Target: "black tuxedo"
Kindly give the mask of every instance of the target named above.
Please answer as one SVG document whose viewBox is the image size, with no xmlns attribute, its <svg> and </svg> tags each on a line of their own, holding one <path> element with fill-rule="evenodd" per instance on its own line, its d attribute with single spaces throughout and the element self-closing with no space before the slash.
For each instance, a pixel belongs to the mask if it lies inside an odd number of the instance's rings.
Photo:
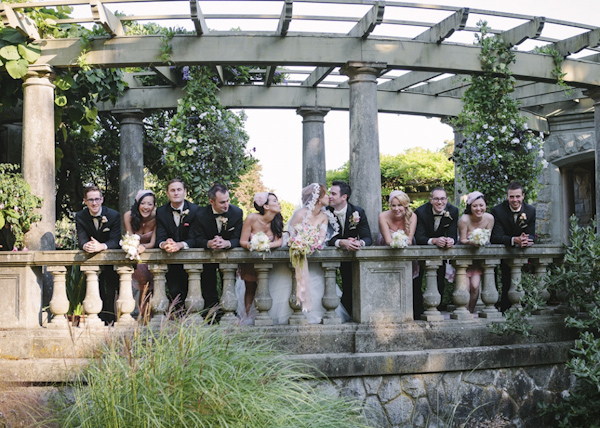
<svg viewBox="0 0 600 428">
<path fill-rule="evenodd" d="M 520 210 L 517 214 L 516 223 L 514 215 L 507 200 L 492 208 L 491 213 L 494 217 L 495 221 L 490 240 L 492 244 L 503 244 L 509 247 L 511 246 L 511 238 L 519 236 L 524 232 L 533 240 L 535 236 L 535 229 L 536 211 L 534 207 L 523 202 Z M 510 308 L 511 304 L 508 298 L 508 293 L 511 283 L 511 276 L 510 267 L 503 259 L 500 266 L 502 274 L 502 292 L 500 304 L 500 308 L 503 312 Z"/>
<path fill-rule="evenodd" d="M 177 242 L 185 242 L 191 248 L 196 246 L 195 231 L 195 224 L 197 213 L 200 209 L 197 205 L 185 200 L 181 210 L 179 227 L 175 225 L 171 204 L 169 203 L 158 208 L 156 213 L 157 233 L 156 244 L 159 248 L 161 244 L 170 238 Z M 188 275 L 181 264 L 169 264 L 166 278 L 169 297 L 172 300 L 178 297 L 176 306 L 183 309 L 188 290 Z"/>
<path fill-rule="evenodd" d="M 240 239 L 243 222 L 243 213 L 241 209 L 234 205 L 230 205 L 227 212 L 221 214 L 215 215 L 211 205 L 207 205 L 199 210 L 197 215 L 196 224 L 197 246 L 201 248 L 208 249 L 208 241 L 212 240 L 215 236 L 220 236 L 231 243 L 231 248 L 238 247 Z M 201 284 L 203 296 L 205 303 L 205 308 L 211 308 L 219 303 L 219 299 L 217 287 L 217 276 L 218 264 L 204 264 L 201 278 Z M 223 217 L 227 219 L 226 224 L 223 224 L 219 233 L 217 226 L 217 217 Z"/>
<path fill-rule="evenodd" d="M 120 216 L 118 212 L 109 208 L 102 206 L 102 210 L 98 218 L 99 226 L 97 230 L 95 225 L 94 220 L 87 207 L 77 213 L 75 218 L 79 249 L 83 250 L 83 246 L 93 238 L 99 242 L 107 245 L 108 249 L 116 249 L 120 248 L 119 242 L 121 238 L 120 225 Z M 113 266 L 104 266 L 99 276 L 99 286 L 100 296 L 103 302 L 103 308 L 99 316 L 106 324 L 116 321 L 115 304 L 115 297 L 119 282 L 119 277 Z"/>
<path fill-rule="evenodd" d="M 437 230 L 435 230 L 435 218 L 431 202 L 427 202 L 415 210 L 417 221 L 417 225 L 415 235 L 417 245 L 427 245 L 430 238 L 446 237 L 453 238 L 456 244 L 458 233 L 458 221 L 459 213 L 458 208 L 450 204 L 446 205 Z M 421 262 L 421 269 L 418 277 L 413 280 L 413 310 L 415 319 L 419 319 L 424 310 L 422 288 L 423 277 L 425 273 L 425 268 Z M 443 299 L 445 287 L 445 272 L 446 266 L 444 262 L 437 272 L 437 278 L 438 290 Z"/>
<path fill-rule="evenodd" d="M 334 246 L 337 239 L 357 238 L 363 240 L 366 246 L 370 246 L 372 243 L 371 233 L 365 211 L 360 207 L 347 202 L 346 214 L 343 231 L 338 217 L 334 215 L 337 223 L 340 228 L 340 233 L 332 237 L 327 245 Z M 352 270 L 352 262 L 342 262 L 340 266 L 340 273 L 342 281 L 342 288 L 343 292 L 341 300 L 343 305 L 352 318 L 353 314 L 353 296 L 352 289 L 353 285 Z M 360 219 L 357 225 L 351 224 L 351 218 L 354 212 L 358 213 Z M 332 212 L 334 211 L 333 207 L 327 207 Z"/>
<path fill-rule="evenodd" d="M 16 237 L 9 228 L 9 224 L 7 222 L 4 227 L 0 229 L 0 251 L 12 251 L 16 241 Z"/>
</svg>

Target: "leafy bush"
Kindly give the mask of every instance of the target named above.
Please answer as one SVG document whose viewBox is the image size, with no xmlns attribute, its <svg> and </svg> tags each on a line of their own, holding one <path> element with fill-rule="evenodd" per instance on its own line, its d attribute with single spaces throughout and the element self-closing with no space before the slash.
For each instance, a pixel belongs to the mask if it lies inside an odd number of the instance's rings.
<svg viewBox="0 0 600 428">
<path fill-rule="evenodd" d="M 159 330 L 139 329 L 132 335 L 127 335 L 109 340 L 91 363 L 76 385 L 71 403 L 66 401 L 60 415 L 62 427 L 129 427 L 169 427 L 308 427 L 364 427 L 365 423 L 359 404 L 320 392 L 306 382 L 313 377 L 307 374 L 308 368 L 276 352 L 255 337 L 221 328 L 214 328 L 183 322 Z"/>
</svg>

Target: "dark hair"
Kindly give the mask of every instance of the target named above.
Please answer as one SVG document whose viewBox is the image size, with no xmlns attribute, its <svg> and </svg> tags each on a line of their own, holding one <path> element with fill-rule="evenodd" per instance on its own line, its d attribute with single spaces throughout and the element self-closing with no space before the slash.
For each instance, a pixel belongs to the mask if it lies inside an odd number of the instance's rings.
<svg viewBox="0 0 600 428">
<path fill-rule="evenodd" d="M 281 213 L 277 213 L 272 220 L 270 226 L 272 231 L 275 238 L 281 238 L 283 231 L 283 218 Z M 268 197 L 266 202 L 263 206 L 259 206 L 254 201 L 254 206 L 257 211 L 263 216 L 265 212 L 264 205 L 268 205 Z M 267 196 L 271 196 L 277 197 L 274 193 L 269 192 Z"/>
<path fill-rule="evenodd" d="M 430 194 L 432 198 L 435 191 L 443 191 L 447 196 L 447 194 L 446 190 L 442 187 L 440 186 L 436 186 L 438 187 L 433 188 Z"/>
<path fill-rule="evenodd" d="M 140 229 L 142 221 L 142 217 L 139 211 L 140 204 L 144 198 L 151 195 L 155 204 L 155 196 L 153 192 L 149 192 L 142 195 L 138 200 L 134 202 L 131 208 L 131 222 L 132 230 L 135 231 L 141 230 Z"/>
<path fill-rule="evenodd" d="M 332 186 L 338 186 L 340 189 L 340 196 L 345 195 L 343 194 L 347 195 L 347 199 L 349 200 L 352 192 L 351 188 L 346 182 L 337 180 L 332 182 Z"/>
<path fill-rule="evenodd" d="M 215 200 L 217 192 L 223 193 L 224 194 L 228 192 L 228 189 L 226 185 L 217 183 L 212 186 L 207 192 L 209 199 L 214 200 Z"/>
<path fill-rule="evenodd" d="M 102 193 L 102 192 L 98 186 L 94 185 L 85 186 L 83 190 L 84 198 L 87 199 L 87 194 L 92 191 L 97 191 L 99 192 L 101 197 L 103 196 Z"/>
<path fill-rule="evenodd" d="M 479 199 L 482 199 L 487 206 L 487 202 L 484 195 L 480 195 L 471 202 L 471 204 L 467 204 L 465 210 L 464 209 L 464 214 L 472 214 L 472 210 L 471 207 L 472 203 Z"/>
<path fill-rule="evenodd" d="M 523 187 L 519 182 L 515 181 L 512 181 L 507 187 L 507 192 L 511 190 L 516 190 L 520 189 L 524 194 L 524 190 Z"/>
<path fill-rule="evenodd" d="M 167 184 L 166 189 L 168 190 L 170 185 L 178 182 L 182 184 L 185 190 L 186 189 L 187 189 L 184 181 L 180 178 L 174 178 L 170 180 L 169 180 Z"/>
</svg>

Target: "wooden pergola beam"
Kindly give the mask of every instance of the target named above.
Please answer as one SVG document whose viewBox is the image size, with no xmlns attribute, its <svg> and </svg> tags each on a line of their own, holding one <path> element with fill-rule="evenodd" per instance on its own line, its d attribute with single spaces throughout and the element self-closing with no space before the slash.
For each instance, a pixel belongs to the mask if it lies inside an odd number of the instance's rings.
<svg viewBox="0 0 600 428">
<path fill-rule="evenodd" d="M 124 29 L 119 19 L 109 10 L 102 4 L 101 0 L 89 0 L 90 5 L 94 22 L 102 26 L 105 31 L 112 37 L 121 36 L 125 34 Z"/>
<path fill-rule="evenodd" d="M 435 25 L 431 27 L 413 39 L 413 40 L 440 44 L 444 40 L 452 35 L 456 30 L 461 30 L 465 27 L 469 13 L 469 8 L 462 8 L 451 15 L 447 18 Z"/>
<path fill-rule="evenodd" d="M 199 4 L 198 5 L 198 0 L 190 0 L 190 7 L 191 19 L 194 24 L 197 36 L 200 36 L 209 33 L 209 29 L 206 23 Z"/>
<path fill-rule="evenodd" d="M 586 32 L 551 44 L 550 47 L 557 50 L 561 56 L 565 57 L 578 52 L 586 48 L 596 48 L 600 43 L 600 28 Z"/>
<path fill-rule="evenodd" d="M 378 90 L 401 91 L 421 82 L 423 82 L 441 75 L 442 73 L 437 73 L 418 71 L 414 71 L 405 74 L 378 85 Z"/>
<path fill-rule="evenodd" d="M 385 9 L 385 1 L 378 1 L 373 6 L 360 20 L 350 31 L 347 35 L 350 37 L 359 37 L 366 39 L 370 35 L 377 25 L 379 25 L 383 20 Z"/>
<path fill-rule="evenodd" d="M 545 17 L 537 17 L 532 20 L 506 31 L 501 33 L 500 37 L 508 47 L 519 45 L 528 39 L 534 39 L 540 36 L 545 23 Z"/>
<path fill-rule="evenodd" d="M 4 26 L 12 28 L 16 30 L 25 37 L 31 40 L 37 40 L 41 38 L 35 23 L 26 16 L 20 12 L 15 12 L 9 4 L 0 3 L 0 15 Z"/>
<path fill-rule="evenodd" d="M 280 17 L 277 29 L 276 30 L 276 34 L 283 37 L 286 36 L 289 29 L 289 26 L 292 19 L 293 13 L 293 0 L 285 0 Z M 269 87 L 272 85 L 274 77 L 277 67 L 273 65 L 266 66 L 265 79 L 265 85 Z"/>
</svg>

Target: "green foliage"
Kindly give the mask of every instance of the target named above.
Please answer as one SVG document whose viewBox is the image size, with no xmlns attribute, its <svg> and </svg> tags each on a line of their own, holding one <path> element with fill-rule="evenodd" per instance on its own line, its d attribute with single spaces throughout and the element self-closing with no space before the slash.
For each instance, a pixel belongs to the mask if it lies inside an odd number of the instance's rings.
<svg viewBox="0 0 600 428">
<path fill-rule="evenodd" d="M 3 67 L 12 79 L 19 79 L 25 76 L 28 70 L 29 64 L 35 63 L 41 54 L 41 50 L 38 44 L 28 42 L 26 38 L 13 28 L 2 27 L 0 30 L 0 69 Z"/>
<path fill-rule="evenodd" d="M 10 228 L 15 236 L 16 240 L 15 246 L 19 249 L 23 249 L 23 242 L 24 234 L 37 222 L 41 220 L 42 216 L 35 211 L 42 207 L 42 199 L 32 194 L 29 185 L 18 171 L 18 166 L 9 164 L 0 164 L 0 228 L 6 227 Z"/>
<path fill-rule="evenodd" d="M 544 282 L 544 278 L 531 274 L 525 273 L 522 277 L 521 282 L 517 284 L 517 291 L 523 291 L 524 294 L 521 300 L 522 309 L 512 308 L 506 312 L 504 322 L 489 324 L 490 330 L 498 335 L 519 334 L 525 336 L 530 336 L 532 327 L 530 319 L 534 312 L 542 309 L 547 306 L 543 295 L 546 291 L 546 286 Z"/>
<path fill-rule="evenodd" d="M 158 172 L 160 178 L 166 181 L 174 177 L 182 178 L 186 182 L 189 198 L 198 203 L 206 199 L 206 191 L 216 182 L 224 183 L 233 189 L 243 173 L 253 164 L 246 150 L 248 137 L 243 128 L 244 115 L 237 115 L 221 106 L 215 94 L 217 87 L 204 68 L 193 67 L 189 69 L 189 77 L 184 98 L 179 100 L 177 111 L 168 125 L 153 134 L 159 138 L 154 142 L 163 150 L 163 168 Z"/>
<path fill-rule="evenodd" d="M 60 415 L 60 427 L 126 427 L 130 428 L 155 427 L 251 427 L 255 428 L 278 427 L 366 427 L 366 422 L 360 413 L 360 403 L 318 391 L 306 381 L 314 378 L 308 372 L 309 368 L 279 354 L 259 339 L 234 331 L 183 322 L 163 327 L 159 332 L 141 328 L 134 332 L 108 341 L 90 363 L 76 384 L 71 400 L 66 401 Z"/>
<path fill-rule="evenodd" d="M 564 80 L 564 76 L 567 74 L 562 69 L 562 65 L 564 61 L 564 57 L 555 49 L 548 45 L 541 47 L 535 47 L 534 52 L 551 55 L 553 58 L 555 66 L 551 72 L 553 76 L 557 79 L 557 84 L 563 88 L 565 95 L 569 95 L 573 92 L 573 88 L 568 85 Z"/>
<path fill-rule="evenodd" d="M 461 130 L 465 138 L 463 142 L 456 142 L 453 158 L 465 181 L 469 190 L 478 190 L 484 193 L 491 205 L 504 200 L 507 184 L 513 180 L 521 183 L 528 198 L 534 199 L 539 185 L 538 177 L 542 168 L 547 166 L 541 148 L 543 141 L 543 135 L 537 136 L 527 128 L 526 119 L 519 114 L 518 102 L 509 96 L 515 89 L 516 81 L 509 66 L 515 61 L 514 52 L 508 48 L 500 38 L 491 34 L 486 22 L 479 21 L 478 25 L 482 34 L 477 34 L 475 45 L 479 47 L 482 74 L 470 77 L 471 84 L 463 96 L 463 109 L 452 125 Z"/>
</svg>

